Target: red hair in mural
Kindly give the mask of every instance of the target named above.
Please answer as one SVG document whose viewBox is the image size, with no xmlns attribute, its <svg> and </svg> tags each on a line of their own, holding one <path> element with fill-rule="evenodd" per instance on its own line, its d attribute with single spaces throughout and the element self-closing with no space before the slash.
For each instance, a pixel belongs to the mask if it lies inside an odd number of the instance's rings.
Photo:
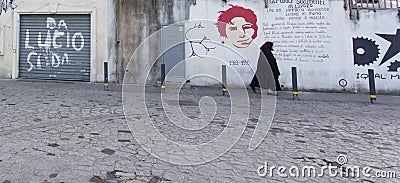
<svg viewBox="0 0 400 183">
<path fill-rule="evenodd" d="M 258 26 L 257 25 L 257 17 L 254 12 L 253 10 L 244 8 L 240 6 L 229 4 L 232 7 L 225 11 L 220 11 L 220 16 L 218 17 L 218 21 L 216 24 L 219 32 L 221 36 L 226 37 L 228 37 L 226 32 L 226 28 L 227 24 L 232 24 L 231 20 L 237 17 L 241 17 L 245 19 L 245 21 L 251 23 L 251 27 L 247 27 L 247 29 L 250 28 L 254 29 L 254 32 L 252 36 L 251 34 L 251 38 L 253 39 L 257 37 Z"/>
</svg>

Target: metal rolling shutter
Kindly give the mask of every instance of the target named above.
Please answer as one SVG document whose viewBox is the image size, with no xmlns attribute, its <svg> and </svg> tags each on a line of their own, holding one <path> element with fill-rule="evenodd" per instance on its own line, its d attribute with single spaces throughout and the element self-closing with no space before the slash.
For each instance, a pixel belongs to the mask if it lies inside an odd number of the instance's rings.
<svg viewBox="0 0 400 183">
<path fill-rule="evenodd" d="M 20 15 L 20 22 L 19 51 L 19 77 L 22 78 L 48 79 L 63 80 L 90 81 L 91 32 L 90 15 L 86 14 L 82 15 L 47 14 L 41 15 Z"/>
</svg>

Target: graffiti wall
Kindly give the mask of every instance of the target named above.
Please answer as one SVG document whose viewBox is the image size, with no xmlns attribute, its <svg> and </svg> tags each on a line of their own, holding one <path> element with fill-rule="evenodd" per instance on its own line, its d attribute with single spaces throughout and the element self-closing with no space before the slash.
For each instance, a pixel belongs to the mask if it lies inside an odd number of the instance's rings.
<svg viewBox="0 0 400 183">
<path fill-rule="evenodd" d="M 38 32 L 37 39 L 36 43 L 32 43 L 30 36 L 31 29 L 27 28 L 25 32 L 24 48 L 31 50 L 28 54 L 26 62 L 29 63 L 29 68 L 27 68 L 27 71 L 31 71 L 34 69 L 42 69 L 42 61 L 43 63 L 43 67 L 52 67 L 57 68 L 66 64 L 70 64 L 67 49 L 65 52 L 61 52 L 64 44 L 64 48 L 70 48 L 76 52 L 80 52 L 85 46 L 85 39 L 82 32 L 76 32 L 71 34 L 65 21 L 66 20 L 60 20 L 57 24 L 55 19 L 51 17 L 47 17 L 46 21 L 46 25 L 47 33 L 41 34 L 43 32 Z M 33 56 L 37 56 L 34 63 L 32 58 Z M 79 40 L 79 46 L 77 46 L 77 37 Z M 66 38 L 62 40 L 63 36 Z M 39 51 L 34 51 L 35 49 Z"/>
<path fill-rule="evenodd" d="M 35 78 L 51 78 L 71 80 L 75 80 L 90 81 L 90 67 L 91 55 L 90 50 L 91 24 L 90 15 L 21 15 L 20 36 L 20 44 L 19 65 L 20 77 Z"/>
<path fill-rule="evenodd" d="M 377 87 L 384 91 L 399 91 L 400 83 L 398 79 L 400 60 L 397 55 L 399 44 L 397 29 L 399 26 L 395 10 L 388 10 L 375 12 L 371 11 L 360 12 L 360 20 L 350 20 L 348 10 L 344 8 L 344 2 L 320 0 L 316 1 L 300 0 L 269 0 L 267 9 L 264 1 L 246 1 L 232 0 L 227 3 L 208 0 L 203 0 L 192 6 L 190 10 L 190 19 L 212 20 L 216 25 L 209 24 L 210 29 L 206 37 L 221 44 L 207 47 L 207 54 L 222 59 L 226 65 L 234 65 L 246 84 L 250 82 L 255 70 L 257 70 L 257 62 L 261 46 L 268 41 L 273 42 L 274 53 L 281 75 L 278 79 L 283 87 L 291 88 L 291 67 L 298 67 L 299 88 L 307 90 L 344 90 L 357 92 L 368 89 L 367 72 L 369 68 L 376 69 Z M 203 65 L 205 58 L 198 57 L 199 62 L 187 66 L 187 72 L 202 72 L 201 68 L 210 68 Z M 222 46 L 226 46 L 238 53 L 244 58 L 228 58 L 227 54 L 217 50 Z M 229 17 L 220 16 L 227 12 L 233 7 L 241 7 L 249 12 L 245 13 L 241 12 Z M 197 79 L 194 84 L 211 84 L 207 80 Z M 218 25 L 218 21 L 227 23 L 225 30 Z M 220 72 L 218 68 L 212 69 L 216 72 Z M 247 71 L 246 66 L 251 66 Z M 230 81 L 232 85 L 236 81 Z M 201 38 L 202 34 L 196 35 Z"/>
<path fill-rule="evenodd" d="M 395 11 L 382 13 L 379 17 L 373 16 L 372 12 L 368 12 L 364 11 L 361 15 L 359 24 L 354 25 L 355 32 L 352 35 L 352 59 L 353 76 L 357 87 L 360 88 L 367 82 L 369 77 L 367 69 L 375 69 L 375 75 L 373 76 L 376 80 L 377 88 L 384 88 L 389 91 L 396 92 L 399 90 L 400 86 L 400 27 L 398 20 L 391 18 L 397 15 Z"/>
<path fill-rule="evenodd" d="M 204 20 L 198 20 L 188 21 L 186 24 L 187 29 L 185 33 L 186 43 L 186 59 L 191 61 L 186 66 L 190 76 L 201 75 L 212 75 L 222 72 L 222 65 L 229 65 L 227 76 L 240 75 L 239 80 L 227 80 L 230 85 L 240 85 L 244 84 L 248 85 L 254 75 L 256 69 L 260 51 L 257 44 L 253 42 L 257 36 L 256 27 L 252 27 L 255 23 L 246 22 L 245 18 L 230 18 L 231 24 L 222 21 L 217 24 L 216 21 Z M 202 77 L 191 78 L 191 83 L 197 85 L 209 85 L 218 84 L 217 78 L 210 80 L 210 78 Z M 236 6 L 237 7 L 231 7 L 231 11 L 238 10 L 235 8 L 244 8 Z M 222 78 L 221 74 L 217 75 L 220 80 Z M 251 13 L 251 10 L 246 10 Z M 220 17 L 224 16 L 222 13 Z"/>
<path fill-rule="evenodd" d="M 1 14 L 0 25 L 2 29 L 1 33 L 4 39 L 2 46 L 4 52 L 0 54 L 0 79 L 6 78 L 9 79 L 28 78 L 49 79 L 72 80 L 99 82 L 104 80 L 103 68 L 104 62 L 108 62 L 110 81 L 115 81 L 115 35 L 115 18 L 114 1 L 110 0 L 102 0 L 90 2 L 85 2 L 77 0 L 61 1 L 53 0 L 43 1 L 36 0 L 32 1 L 14 1 L 13 6 L 9 8 Z"/>
</svg>

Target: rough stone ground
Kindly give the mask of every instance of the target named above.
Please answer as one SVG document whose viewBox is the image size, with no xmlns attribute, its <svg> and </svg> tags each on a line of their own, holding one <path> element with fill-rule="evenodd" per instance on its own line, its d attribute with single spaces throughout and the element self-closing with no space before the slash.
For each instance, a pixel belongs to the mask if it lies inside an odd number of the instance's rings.
<svg viewBox="0 0 400 183">
<path fill-rule="evenodd" d="M 250 93 L 250 98 L 252 105 L 252 113 L 246 130 L 239 142 L 226 154 L 208 163 L 192 166 L 173 165 L 155 158 L 141 148 L 133 138 L 123 115 L 121 85 L 111 85 L 111 91 L 104 91 L 101 84 L 92 84 L 86 83 L 1 80 L 0 88 L 0 182 L 159 182 L 378 182 L 400 182 L 400 130 L 399 126 L 400 96 L 378 96 L 378 102 L 372 106 L 369 102 L 369 96 L 361 94 L 311 93 L 300 93 L 300 101 L 293 101 L 290 92 L 280 92 L 278 97 L 275 118 L 267 137 L 257 149 L 250 151 L 248 145 L 257 120 L 260 96 Z M 337 155 L 345 155 L 348 160 L 347 166 L 371 167 L 371 175 L 378 171 L 395 171 L 397 178 L 355 177 L 328 176 L 307 178 L 301 177 L 279 177 L 276 170 L 273 176 L 260 177 L 256 170 L 266 162 L 271 166 L 299 167 L 312 166 L 319 168 L 325 165 L 338 165 L 336 161 Z M 156 99 L 157 89 L 152 88 L 148 95 L 148 109 L 161 132 L 170 138 L 181 143 L 197 143 L 206 142 L 219 133 L 224 127 L 227 118 L 223 116 L 214 121 L 203 131 L 191 134 L 183 132 L 169 125 L 163 116 Z M 226 96 L 221 96 L 220 89 L 210 88 L 187 88 L 182 92 L 183 110 L 188 116 L 195 117 L 200 113 L 196 103 L 201 96 L 210 95 L 221 105 L 221 116 L 230 106 Z"/>
</svg>

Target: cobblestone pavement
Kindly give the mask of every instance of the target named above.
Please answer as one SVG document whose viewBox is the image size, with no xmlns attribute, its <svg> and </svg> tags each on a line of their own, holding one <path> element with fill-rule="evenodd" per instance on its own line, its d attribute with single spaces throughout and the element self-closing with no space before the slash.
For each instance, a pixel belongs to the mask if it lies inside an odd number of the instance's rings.
<svg viewBox="0 0 400 183">
<path fill-rule="evenodd" d="M 400 96 L 378 96 L 378 102 L 373 105 L 369 103 L 369 96 L 361 94 L 301 93 L 299 101 L 293 101 L 289 92 L 280 92 L 278 96 L 275 118 L 267 137 L 257 149 L 249 150 L 248 145 L 256 124 L 260 96 L 250 92 L 252 111 L 245 133 L 236 145 L 224 155 L 208 163 L 190 166 L 174 165 L 155 158 L 141 148 L 133 138 L 124 117 L 122 104 L 121 87 L 117 85 L 111 85 L 111 91 L 104 91 L 101 84 L 78 83 L 66 82 L 14 81 L 2 80 L 0 86 L 0 182 L 153 182 L 400 182 L 400 130 L 399 126 Z M 157 88 L 152 88 L 148 95 L 148 110 L 161 133 L 176 141 L 184 143 L 200 143 L 208 141 L 225 127 L 226 118 L 218 117 L 204 131 L 195 133 L 186 133 L 169 125 L 160 113 L 160 106 L 152 95 L 157 95 Z M 289 173 L 296 174 L 294 166 L 301 170 L 305 167 L 315 167 L 319 174 L 321 167 L 328 166 L 340 166 L 338 173 L 350 166 L 368 167 L 372 176 L 379 172 L 388 176 L 392 170 L 398 178 L 382 178 L 361 176 L 331 176 L 327 173 L 321 177 L 294 177 Z M 186 88 L 182 91 L 183 101 L 182 108 L 186 115 L 196 117 L 200 111 L 197 106 L 197 101 L 204 95 L 212 96 L 221 106 L 222 115 L 229 107 L 229 98 L 221 95 L 220 89 L 210 88 Z M 285 172 L 289 177 L 279 176 L 277 167 L 263 177 L 258 175 L 258 169 L 267 162 L 269 168 L 283 166 L 287 168 Z M 341 165 L 336 162 L 339 155 L 347 156 L 347 164 Z"/>
</svg>

